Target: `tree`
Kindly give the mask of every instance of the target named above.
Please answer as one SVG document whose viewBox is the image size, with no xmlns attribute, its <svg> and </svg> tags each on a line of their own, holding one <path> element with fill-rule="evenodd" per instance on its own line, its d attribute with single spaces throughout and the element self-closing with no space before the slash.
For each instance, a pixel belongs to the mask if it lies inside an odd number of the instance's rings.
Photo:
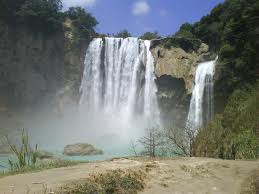
<svg viewBox="0 0 259 194">
<path fill-rule="evenodd" d="M 258 63 L 257 55 L 258 45 L 258 31 L 259 21 L 258 16 L 259 8 L 259 4 L 258 0 L 226 0 L 225 2 L 218 5 L 208 15 L 203 17 L 200 21 L 193 24 L 183 24 L 180 29 L 175 35 L 187 38 L 196 38 L 200 39 L 205 43 L 209 45 L 211 51 L 219 54 L 219 58 L 215 74 L 215 90 L 218 91 L 227 95 L 223 97 L 228 97 L 235 89 L 241 87 L 247 83 L 255 83 L 257 75 L 256 75 Z"/>
<path fill-rule="evenodd" d="M 0 0 L 0 20 L 7 22 L 8 23 L 17 21 L 16 20 L 16 14 L 19 9 L 20 9 L 21 5 L 23 5 L 25 1 L 26 0 Z"/>
<path fill-rule="evenodd" d="M 194 37 L 192 30 L 193 32 L 193 26 L 191 24 L 187 23 L 186 23 L 181 26 L 179 31 L 175 33 L 175 36 L 179 37 L 188 38 L 194 38 L 195 36 Z"/>
<path fill-rule="evenodd" d="M 136 142 L 133 140 L 131 140 L 130 143 L 132 152 L 133 152 L 136 158 L 138 156 L 137 149 L 136 151 L 137 146 Z"/>
<path fill-rule="evenodd" d="M 129 31 L 125 29 L 121 31 L 114 35 L 115 37 L 120 38 L 127 38 L 132 36 L 130 32 L 127 32 Z"/>
<path fill-rule="evenodd" d="M 159 32 L 146 32 L 141 36 L 139 37 L 140 39 L 145 40 L 159 39 L 162 37 L 157 33 Z"/>
<path fill-rule="evenodd" d="M 73 26 L 74 27 L 73 32 L 78 35 L 81 36 L 85 37 L 89 37 L 95 33 L 94 27 L 98 24 L 98 22 L 95 17 L 94 17 L 89 13 L 86 12 L 85 9 L 84 9 L 80 7 L 72 7 L 67 11 L 65 12 L 65 16 L 72 20 Z"/>
<path fill-rule="evenodd" d="M 62 4 L 61 0 L 25 0 L 17 12 L 17 16 L 19 16 L 19 21 L 20 21 L 26 24 L 30 25 L 36 29 L 52 31 L 62 27 L 61 13 L 60 11 L 62 8 Z"/>
<path fill-rule="evenodd" d="M 175 129 L 172 128 L 167 131 L 167 135 L 168 141 L 172 143 L 175 147 L 173 153 L 177 155 L 192 156 L 193 152 L 193 144 L 195 136 L 195 132 L 191 129 L 187 127 L 183 130 Z"/>
<path fill-rule="evenodd" d="M 157 156 L 157 150 L 159 146 L 163 144 L 163 137 L 161 132 L 156 128 L 149 128 L 151 129 L 146 129 L 145 134 L 145 136 L 141 139 L 139 141 L 144 147 L 145 151 L 144 153 L 149 156 L 153 158 Z"/>
</svg>

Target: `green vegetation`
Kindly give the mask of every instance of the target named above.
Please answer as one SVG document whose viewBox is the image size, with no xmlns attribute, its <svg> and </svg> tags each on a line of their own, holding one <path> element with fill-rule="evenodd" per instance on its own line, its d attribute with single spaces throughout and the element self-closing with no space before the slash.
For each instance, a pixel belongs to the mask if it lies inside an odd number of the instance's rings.
<svg viewBox="0 0 259 194">
<path fill-rule="evenodd" d="M 0 20 L 9 24 L 13 24 L 17 25 L 20 24 L 27 25 L 33 28 L 33 29 L 37 29 L 43 31 L 54 31 L 62 29 L 62 15 L 61 11 L 62 5 L 61 0 L 17 0 L 19 1 L 13 0 L 0 0 Z"/>
<path fill-rule="evenodd" d="M 95 34 L 94 28 L 98 23 L 95 18 L 88 13 L 83 9 L 78 7 L 70 9 L 64 13 L 61 11 L 62 7 L 62 0 L 0 0 L 0 21 L 5 23 L 5 24 L 17 26 L 18 25 L 23 25 L 30 27 L 33 31 L 49 33 L 60 32 L 63 30 L 63 24 L 66 18 L 72 19 L 73 28 L 73 32 L 77 36 L 90 38 L 91 36 Z"/>
<path fill-rule="evenodd" d="M 12 151 L 16 158 L 16 161 L 13 161 L 9 159 L 9 163 L 11 171 L 18 171 L 21 169 L 28 167 L 35 166 L 37 158 L 36 156 L 37 154 L 37 144 L 33 150 L 30 145 L 28 133 L 23 129 L 21 137 L 21 141 L 20 145 L 10 143 L 10 142 L 7 136 L 7 141 L 10 147 L 11 152 Z"/>
<path fill-rule="evenodd" d="M 167 37 L 169 38 L 164 38 L 160 40 L 153 40 L 152 43 L 152 47 L 156 47 L 158 44 L 161 45 L 166 48 L 169 49 L 172 47 L 177 47 L 181 48 L 187 52 L 191 53 L 191 52 L 195 51 L 196 53 L 197 51 L 200 47 L 201 43 L 202 43 L 201 40 L 197 39 L 186 38 L 180 37 Z"/>
<path fill-rule="evenodd" d="M 53 159 L 53 157 L 50 152 L 42 151 L 38 151 L 38 147 L 36 143 L 35 149 L 32 149 L 29 138 L 28 132 L 27 132 L 23 129 L 21 136 L 21 142 L 14 144 L 12 144 L 8 138 L 7 136 L 7 142 L 10 147 L 10 149 L 15 157 L 15 159 L 13 160 L 9 159 L 10 170 L 6 172 L 0 172 L 0 177 L 17 174 L 32 172 L 39 171 L 47 169 L 55 168 L 64 167 L 75 165 L 80 163 L 82 163 L 77 161 L 59 160 L 50 160 L 45 162 L 41 161 L 38 161 L 38 159 Z"/>
<path fill-rule="evenodd" d="M 221 115 L 217 115 L 215 119 L 205 127 L 200 130 L 195 140 L 194 145 L 194 151 L 196 156 L 217 157 L 227 159 L 243 159 L 247 158 L 251 159 L 256 158 L 257 145 L 259 147 L 259 143 L 256 137 L 256 132 L 258 125 L 259 111 L 259 104 L 258 100 L 259 96 L 259 83 L 254 87 L 248 86 L 241 89 L 237 89 L 230 97 L 227 105 L 224 111 Z"/>
<path fill-rule="evenodd" d="M 95 26 L 98 24 L 97 20 L 90 14 L 86 12 L 83 8 L 79 7 L 71 7 L 70 9 L 63 14 L 68 17 L 72 22 L 72 28 L 73 34 L 77 37 L 81 38 L 86 37 L 90 37 L 95 34 L 95 32 L 93 28 Z"/>
<path fill-rule="evenodd" d="M 61 0 L 47 0 L 49 1 L 43 0 L 25 0 L 23 4 L 21 6 L 16 13 L 16 16 L 19 21 L 30 26 L 31 26 L 36 29 L 42 28 L 42 30 L 49 31 L 57 30 L 62 28 L 62 23 L 60 22 L 60 18 L 61 14 L 60 11 L 62 7 Z"/>
<path fill-rule="evenodd" d="M 159 39 L 162 37 L 157 33 L 159 32 L 148 32 L 144 33 L 142 36 L 138 37 L 143 40 L 148 40 Z"/>
<path fill-rule="evenodd" d="M 256 127 L 258 127 L 258 101 L 256 103 L 256 98 L 258 99 L 258 84 L 253 88 L 247 86 L 256 83 L 258 71 L 258 62 L 257 58 L 259 21 L 258 12 L 259 14 L 259 1 L 255 0 L 226 0 L 224 3 L 220 4 L 213 9 L 209 15 L 205 16 L 198 22 L 194 24 L 183 24 L 179 31 L 174 35 L 183 38 L 197 38 L 210 45 L 210 51 L 219 54 L 219 59 L 216 66 L 215 79 L 215 101 L 223 100 L 227 104 L 223 113 L 216 116 L 214 120 L 205 127 L 200 130 L 194 142 L 194 155 L 199 156 L 218 157 L 228 159 L 256 158 L 256 146 L 258 146 L 258 140 L 256 140 Z"/>
<path fill-rule="evenodd" d="M 144 182 L 145 174 L 144 172 L 135 170 L 136 171 L 129 170 L 125 171 L 121 170 L 111 170 L 113 171 L 108 171 L 105 173 L 90 176 L 90 177 L 83 180 L 80 180 L 65 186 L 59 189 L 56 193 L 65 194 L 101 194 L 135 194 L 139 191 L 143 190 L 144 188 Z"/>
<path fill-rule="evenodd" d="M 12 171 L 0 172 L 0 178 L 6 176 L 18 174 L 28 173 L 32 172 L 36 172 L 49 169 L 65 167 L 73 166 L 79 164 L 83 162 L 74 161 L 64 160 L 54 160 L 52 161 L 45 162 L 34 164 L 36 165 L 30 166 L 25 166 L 25 167 L 13 170 Z"/>
<path fill-rule="evenodd" d="M 125 29 L 121 31 L 114 35 L 114 37 L 121 38 L 127 38 L 132 36 L 130 32 L 127 32 L 129 31 Z"/>
<path fill-rule="evenodd" d="M 192 31 L 193 30 L 193 26 L 191 24 L 187 23 L 186 23 L 181 26 L 179 31 L 178 32 L 177 31 L 175 35 L 176 37 L 191 38 L 195 38 L 195 36 Z"/>
<path fill-rule="evenodd" d="M 216 90 L 219 90 L 227 95 L 232 93 L 235 89 L 240 87 L 245 83 L 254 83 L 256 79 L 256 69 L 258 62 L 256 59 L 256 46 L 257 34 L 259 23 L 259 19 L 258 15 L 259 11 L 259 1 L 255 0 L 226 0 L 225 2 L 215 7 L 208 16 L 203 17 L 200 21 L 192 25 L 190 24 L 184 24 L 175 35 L 177 36 L 191 38 L 198 38 L 209 45 L 211 50 L 219 54 L 219 61 L 216 68 Z"/>
</svg>

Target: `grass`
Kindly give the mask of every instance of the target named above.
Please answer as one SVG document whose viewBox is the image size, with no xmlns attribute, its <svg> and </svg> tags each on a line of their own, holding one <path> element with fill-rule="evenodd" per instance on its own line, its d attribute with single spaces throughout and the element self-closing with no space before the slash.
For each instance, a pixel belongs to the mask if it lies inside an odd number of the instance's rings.
<svg viewBox="0 0 259 194">
<path fill-rule="evenodd" d="M 0 172 L 0 178 L 11 175 L 27 173 L 34 172 L 42 171 L 43 170 L 56 168 L 65 167 L 76 165 L 83 162 L 76 161 L 62 160 L 55 159 L 57 160 L 51 160 L 44 162 L 38 162 L 38 159 L 43 159 L 44 157 L 48 158 L 52 158 L 53 157 L 51 153 L 38 151 L 38 148 L 37 143 L 34 150 L 30 144 L 30 141 L 28 132 L 23 129 L 22 132 L 20 142 L 17 142 L 14 144 L 9 141 L 8 137 L 6 137 L 6 139 L 11 151 L 15 158 L 15 160 L 8 159 L 10 170 L 11 171 L 6 171 Z"/>
<path fill-rule="evenodd" d="M 15 161 L 8 159 L 11 171 L 16 171 L 25 168 L 33 166 L 35 166 L 37 159 L 37 155 L 38 147 L 36 143 L 35 149 L 32 148 L 30 144 L 30 142 L 28 132 L 23 129 L 22 131 L 21 138 L 21 142 L 19 143 L 12 144 L 9 140 L 8 135 L 6 138 L 8 144 L 10 148 L 10 149 L 17 159 L 16 161 Z"/>
<path fill-rule="evenodd" d="M 27 173 L 33 172 L 37 172 L 49 169 L 65 167 L 73 166 L 84 162 L 64 160 L 52 160 L 54 161 L 46 162 L 42 163 L 33 165 L 31 166 L 25 166 L 25 167 L 14 170 L 8 171 L 4 171 L 0 172 L 0 178 L 4 178 L 2 177 L 13 175 Z"/>
<path fill-rule="evenodd" d="M 143 190 L 145 185 L 144 180 L 145 176 L 146 176 L 144 172 L 140 170 L 123 170 L 117 169 L 119 170 L 113 170 L 102 173 L 96 175 L 92 175 L 88 178 L 79 180 L 66 185 L 62 187 L 55 192 L 58 194 L 137 194 L 137 192 Z"/>
</svg>

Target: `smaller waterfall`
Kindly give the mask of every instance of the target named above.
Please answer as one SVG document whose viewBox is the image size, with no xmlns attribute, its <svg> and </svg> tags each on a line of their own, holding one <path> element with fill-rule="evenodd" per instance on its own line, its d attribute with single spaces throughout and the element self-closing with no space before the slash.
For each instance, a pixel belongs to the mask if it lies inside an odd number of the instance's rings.
<svg viewBox="0 0 259 194">
<path fill-rule="evenodd" d="M 194 131 L 201 127 L 209 121 L 213 116 L 214 111 L 213 88 L 213 80 L 214 72 L 216 61 L 218 59 L 211 61 L 202 63 L 198 65 L 196 72 L 195 79 L 195 84 L 192 95 L 191 100 L 186 127 Z"/>
</svg>

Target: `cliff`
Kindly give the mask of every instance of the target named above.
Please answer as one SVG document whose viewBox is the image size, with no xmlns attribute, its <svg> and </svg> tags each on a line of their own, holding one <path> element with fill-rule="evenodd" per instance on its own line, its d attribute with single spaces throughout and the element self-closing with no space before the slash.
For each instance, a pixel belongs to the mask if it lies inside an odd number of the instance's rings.
<svg viewBox="0 0 259 194">
<path fill-rule="evenodd" d="M 64 25 L 64 31 L 49 34 L 33 31 L 27 27 L 21 26 L 16 26 L 1 24 L 0 33 L 1 37 L 0 42 L 0 91 L 0 112 L 10 111 L 25 110 L 29 111 L 40 106 L 47 107 L 53 107 L 57 100 L 62 98 L 68 102 L 68 98 L 63 98 L 65 93 L 70 98 L 77 98 L 78 94 L 78 86 L 80 82 L 83 66 L 84 57 L 87 44 L 86 40 L 75 41 L 71 29 L 71 23 L 68 19 Z"/>
<path fill-rule="evenodd" d="M 1 73 L 0 86 L 1 91 L 0 98 L 0 114 L 6 115 L 7 112 L 10 116 L 14 112 L 34 112 L 39 109 L 53 112 L 58 114 L 63 112 L 64 108 L 77 103 L 79 98 L 79 89 L 84 67 L 85 52 L 90 39 L 81 39 L 73 34 L 72 23 L 68 18 L 63 25 L 63 31 L 50 34 L 39 32 L 35 32 L 28 28 L 21 26 L 14 26 L 2 25 L 0 33 L 2 37 L 0 41 L 0 75 Z M 157 79 L 159 104 L 162 111 L 162 117 L 167 127 L 174 125 L 178 127 L 184 127 L 188 112 L 191 90 L 192 92 L 194 74 L 198 63 L 209 60 L 213 57 L 208 51 L 208 46 L 197 39 L 175 38 L 171 37 L 157 40 L 151 40 L 151 51 L 153 55 L 155 64 L 155 72 Z"/>
<path fill-rule="evenodd" d="M 153 55 L 155 64 L 155 72 L 157 79 L 156 81 L 158 86 L 158 96 L 159 102 L 162 112 L 162 117 L 165 123 L 169 127 L 173 126 L 178 127 L 184 127 L 188 112 L 190 99 L 193 86 L 193 82 L 197 65 L 202 62 L 212 60 L 215 56 L 209 53 L 209 47 L 198 39 L 194 39 L 180 38 L 171 37 L 157 40 L 153 40 L 151 46 L 151 51 Z"/>
</svg>

